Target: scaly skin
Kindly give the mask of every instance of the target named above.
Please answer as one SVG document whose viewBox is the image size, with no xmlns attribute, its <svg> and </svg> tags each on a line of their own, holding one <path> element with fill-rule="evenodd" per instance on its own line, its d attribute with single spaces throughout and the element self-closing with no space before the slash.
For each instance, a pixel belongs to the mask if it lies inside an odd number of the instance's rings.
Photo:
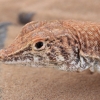
<svg viewBox="0 0 100 100">
<path fill-rule="evenodd" d="M 18 64 L 30 66 L 37 67 L 41 66 L 58 68 L 59 69 L 69 71 L 80 71 L 90 68 L 92 72 L 97 71 L 99 72 L 100 70 L 99 65 L 100 67 L 100 24 L 88 22 L 70 21 L 64 20 L 60 21 L 56 20 L 57 21 L 39 21 L 31 22 L 25 25 L 22 30 L 21 32 L 18 36 L 10 46 L 0 51 L 0 61 L 9 64 Z"/>
</svg>

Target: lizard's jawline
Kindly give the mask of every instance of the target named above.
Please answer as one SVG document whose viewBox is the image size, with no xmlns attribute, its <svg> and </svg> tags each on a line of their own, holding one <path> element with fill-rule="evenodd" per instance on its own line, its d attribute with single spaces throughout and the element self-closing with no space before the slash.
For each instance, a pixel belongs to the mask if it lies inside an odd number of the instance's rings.
<svg viewBox="0 0 100 100">
<path fill-rule="evenodd" d="M 28 63 L 32 61 L 28 59 L 24 59 L 26 60 L 16 60 L 18 61 L 14 60 L 10 61 L 6 61 L 3 63 L 8 64 L 17 64 Z"/>
<path fill-rule="evenodd" d="M 14 61 L 15 60 L 11 61 L 6 61 L 3 63 L 7 64 L 11 65 L 10 64 L 20 66 L 24 66 L 37 67 L 43 67 L 47 68 L 46 66 L 50 67 L 49 68 L 52 67 L 50 68 L 55 68 L 61 70 L 62 70 L 66 71 L 64 70 L 69 71 L 79 71 L 80 72 L 89 68 L 89 67 L 84 68 L 86 69 L 82 69 L 79 67 L 76 68 L 76 66 L 73 66 L 73 70 L 71 66 L 71 70 L 70 68 L 68 69 L 66 69 L 66 66 L 68 65 L 63 64 L 59 66 L 60 65 L 48 64 L 49 65 L 44 66 L 44 65 L 32 62 L 30 61 L 32 60 L 27 59 L 23 61 L 22 60 Z M 95 66 L 97 67 L 90 67 L 90 71 L 93 72 L 99 72 L 100 74 L 100 66 Z M 17 65 L 17 64 L 18 64 L 19 65 Z"/>
<path fill-rule="evenodd" d="M 76 66 L 75 61 L 73 61 L 69 64 L 71 64 L 71 68 L 70 66 L 69 68 L 67 64 L 61 64 L 55 65 L 49 62 L 49 61 L 45 63 L 41 61 L 39 61 L 38 57 L 34 56 L 34 61 L 31 60 L 27 58 L 27 59 L 22 60 L 20 59 L 16 61 L 15 59 L 14 61 L 14 59 L 10 61 L 11 60 L 7 61 L 4 61 L 5 64 L 9 64 L 16 65 L 16 64 L 24 66 L 37 67 L 51 67 L 56 68 L 60 70 L 73 71 L 82 71 L 88 69 L 90 67 L 91 72 L 97 71 L 100 72 L 100 68 L 99 61 L 98 60 L 96 61 L 94 59 L 94 62 L 92 62 L 91 63 L 90 58 L 89 59 L 88 57 L 84 59 L 87 60 L 88 63 L 86 64 L 86 62 L 85 62 L 83 57 L 81 55 L 80 60 L 80 61 Z M 63 58 L 61 57 L 58 58 L 63 61 Z M 95 65 L 95 61 L 96 62 L 99 64 L 97 64 Z M 89 62 L 91 64 L 88 65 Z M 86 67 L 83 66 L 84 64 L 85 66 Z M 84 67 L 79 67 L 82 66 Z"/>
<path fill-rule="evenodd" d="M 45 63 L 44 63 L 41 61 L 40 63 L 38 57 L 34 57 L 34 60 L 33 61 L 29 59 L 23 59 L 25 60 L 18 59 L 20 60 L 14 60 L 14 59 L 10 61 L 11 60 L 3 62 L 6 64 L 10 64 L 15 65 L 17 64 L 19 66 L 20 65 L 24 66 L 37 67 L 42 67 L 40 66 L 45 67 L 52 67 L 60 70 L 73 71 L 78 71 L 78 70 L 80 67 L 80 62 L 76 65 L 75 66 L 75 61 L 73 61 L 69 64 L 71 64 L 71 67 L 68 67 L 68 65 L 63 63 L 62 64 L 58 64 L 56 65 L 52 63 L 49 62 L 49 61 Z M 81 69 L 79 70 L 81 71 L 85 70 L 89 67 L 86 67 Z M 62 60 L 63 62 L 64 59 L 60 57 L 58 57 L 59 59 L 57 60 Z M 83 60 L 83 62 L 84 62 L 84 61 Z"/>
<path fill-rule="evenodd" d="M 45 64 L 39 64 L 38 62 L 34 62 L 28 59 L 24 60 L 23 62 L 23 60 L 19 60 L 15 61 L 15 60 L 10 61 L 6 61 L 3 63 L 7 64 L 11 65 L 9 64 L 20 66 L 24 66 L 37 67 L 48 67 L 51 68 L 49 67 L 54 68 L 61 70 L 72 71 L 78 71 L 79 66 L 66 67 L 69 66 L 65 64 L 55 65 L 51 63 Z M 84 70 L 85 70 L 85 69 L 84 68 Z"/>
</svg>

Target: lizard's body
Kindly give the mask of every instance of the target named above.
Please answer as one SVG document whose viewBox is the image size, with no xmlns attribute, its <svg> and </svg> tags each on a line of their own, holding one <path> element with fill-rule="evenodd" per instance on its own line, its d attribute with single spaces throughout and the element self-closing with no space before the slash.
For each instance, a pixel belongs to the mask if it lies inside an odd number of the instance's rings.
<svg viewBox="0 0 100 100">
<path fill-rule="evenodd" d="M 0 55 L 0 60 L 3 62 L 7 63 L 18 64 L 18 63 L 23 64 L 30 66 L 44 66 L 48 67 L 50 66 L 65 70 L 70 71 L 75 71 L 79 70 L 81 71 L 86 69 L 90 67 L 93 68 L 92 71 L 96 70 L 99 71 L 100 63 L 100 24 L 93 23 L 87 22 L 67 21 L 42 21 L 40 22 L 36 21 L 38 22 L 33 22 L 29 23 L 23 27 L 21 34 L 19 34 L 19 35 L 9 47 L 4 49 L 0 51 L 1 57 Z"/>
</svg>

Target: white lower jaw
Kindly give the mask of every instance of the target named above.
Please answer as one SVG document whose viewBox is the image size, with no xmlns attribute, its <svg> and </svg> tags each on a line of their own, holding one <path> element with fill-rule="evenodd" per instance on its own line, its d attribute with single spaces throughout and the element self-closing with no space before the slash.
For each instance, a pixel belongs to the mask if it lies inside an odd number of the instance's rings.
<svg viewBox="0 0 100 100">
<path fill-rule="evenodd" d="M 25 60 L 20 60 L 14 61 L 16 60 L 10 61 L 6 61 L 3 63 L 8 64 L 17 64 L 30 63 L 32 61 L 28 59 Z"/>
<path fill-rule="evenodd" d="M 6 60 L 5 64 L 8 64 L 22 66 L 35 67 L 50 67 L 48 68 L 52 67 L 50 68 L 55 68 L 60 70 L 69 71 L 79 71 L 80 73 L 80 70 L 77 70 L 77 68 L 76 68 L 73 70 L 72 69 L 68 70 L 66 67 L 68 66 L 66 65 L 60 65 L 48 64 L 45 66 L 42 64 L 35 63 L 28 60 L 22 61 L 18 60 L 20 61 L 15 62 L 17 61 L 11 61 L 7 62 Z M 90 71 L 92 72 L 96 72 L 100 73 L 100 66 L 93 66 L 95 67 L 90 67 Z M 83 69 L 85 70 L 87 69 Z M 82 71 L 83 71 L 82 69 L 81 72 Z"/>
</svg>

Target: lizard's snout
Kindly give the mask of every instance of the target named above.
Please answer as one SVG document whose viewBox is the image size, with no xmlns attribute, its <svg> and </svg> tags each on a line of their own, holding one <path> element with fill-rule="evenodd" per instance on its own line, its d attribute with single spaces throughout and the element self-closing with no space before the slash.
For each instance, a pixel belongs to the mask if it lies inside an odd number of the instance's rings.
<svg viewBox="0 0 100 100">
<path fill-rule="evenodd" d="M 5 57 L 6 57 L 3 49 L 1 49 L 0 52 L 0 62 L 3 62 Z"/>
</svg>

